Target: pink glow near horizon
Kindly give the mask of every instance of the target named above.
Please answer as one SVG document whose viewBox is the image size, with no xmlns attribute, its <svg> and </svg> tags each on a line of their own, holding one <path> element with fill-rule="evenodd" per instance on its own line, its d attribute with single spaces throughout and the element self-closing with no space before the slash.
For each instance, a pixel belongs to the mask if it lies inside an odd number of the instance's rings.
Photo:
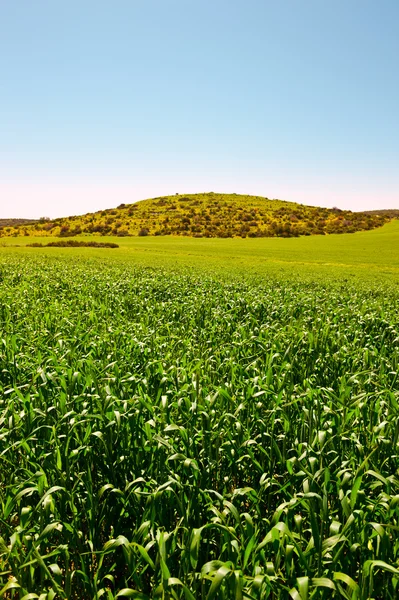
<svg viewBox="0 0 399 600">
<path fill-rule="evenodd" d="M 304 186 L 300 188 L 291 184 L 284 185 L 279 183 L 261 185 L 257 181 L 246 185 L 232 181 L 230 185 L 226 182 L 194 182 L 190 185 L 188 181 L 182 181 L 180 186 L 170 181 L 145 184 L 124 183 L 120 184 L 111 183 L 95 184 L 78 182 L 61 185 L 56 182 L 44 183 L 35 181 L 27 183 L 12 182 L 0 183 L 0 218 L 36 218 L 47 216 L 53 218 L 87 213 L 114 207 L 121 203 L 131 203 L 148 198 L 181 193 L 195 193 L 211 191 L 218 192 L 257 195 L 318 206 L 335 207 L 357 211 L 390 208 L 399 208 L 398 194 L 384 190 L 378 196 L 374 193 L 351 189 L 346 193 L 332 189 L 327 193 L 316 186 Z"/>
</svg>

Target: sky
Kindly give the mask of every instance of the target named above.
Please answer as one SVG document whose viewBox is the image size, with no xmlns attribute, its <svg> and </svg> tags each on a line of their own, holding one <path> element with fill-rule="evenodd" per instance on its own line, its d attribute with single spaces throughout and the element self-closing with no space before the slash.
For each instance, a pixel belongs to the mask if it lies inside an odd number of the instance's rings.
<svg viewBox="0 0 399 600">
<path fill-rule="evenodd" d="M 177 193 L 216 192 L 254 194 L 308 204 L 357 210 L 399 207 L 399 0 L 133 0 L 67 0 L 0 0 L 0 217 L 29 218 L 66 216 L 94 211 L 148 198 Z"/>
</svg>

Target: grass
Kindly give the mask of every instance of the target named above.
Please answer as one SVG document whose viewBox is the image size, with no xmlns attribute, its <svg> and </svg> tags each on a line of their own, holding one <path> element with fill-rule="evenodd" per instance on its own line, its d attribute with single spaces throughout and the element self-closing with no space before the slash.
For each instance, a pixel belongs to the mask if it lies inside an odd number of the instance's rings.
<svg viewBox="0 0 399 600">
<path fill-rule="evenodd" d="M 399 567 L 398 388 L 399 350 L 397 222 L 365 234 L 278 240 L 245 240 L 121 239 L 119 249 L 1 247 L 0 254 L 0 596 L 21 600 L 62 598 L 221 599 L 395 599 L 398 595 Z"/>
<path fill-rule="evenodd" d="M 198 271 L 223 274 L 267 276 L 271 273 L 283 273 L 288 277 L 314 277 L 338 279 L 356 278 L 365 279 L 389 279 L 395 282 L 399 271 L 399 254 L 397 250 L 399 239 L 399 220 L 394 220 L 380 228 L 366 232 L 359 232 L 353 235 L 312 236 L 287 239 L 270 238 L 254 239 L 198 239 L 174 237 L 139 237 L 119 238 L 110 236 L 100 237 L 101 241 L 110 243 L 117 242 L 120 248 L 112 251 L 112 262 L 116 261 L 137 266 L 143 266 L 179 269 L 186 268 Z M 32 238 L 20 237 L 18 238 L 1 238 L 0 243 L 0 253 L 16 255 L 41 255 L 40 249 L 29 249 L 24 246 L 32 243 Z M 87 248 L 83 254 L 93 259 L 100 258 L 102 262 L 107 261 L 107 253 L 103 250 L 98 251 Z M 43 256 L 64 256 L 65 250 L 55 249 L 43 251 Z M 48 244 L 48 237 L 34 237 L 33 242 Z M 79 236 L 73 239 L 84 241 L 99 239 L 94 237 Z M 80 250 L 68 249 L 68 255 L 74 253 L 80 257 Z"/>
</svg>

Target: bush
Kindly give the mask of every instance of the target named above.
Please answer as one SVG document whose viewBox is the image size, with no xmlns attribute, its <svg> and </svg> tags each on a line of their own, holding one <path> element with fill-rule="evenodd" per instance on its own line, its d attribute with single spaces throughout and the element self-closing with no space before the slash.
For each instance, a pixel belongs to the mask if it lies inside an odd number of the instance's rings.
<svg viewBox="0 0 399 600">
<path fill-rule="evenodd" d="M 118 244 L 110 242 L 83 241 L 73 240 L 63 240 L 61 241 L 56 241 L 50 242 L 46 244 L 38 243 L 27 244 L 28 247 L 84 247 L 107 248 L 118 248 L 119 246 Z"/>
</svg>

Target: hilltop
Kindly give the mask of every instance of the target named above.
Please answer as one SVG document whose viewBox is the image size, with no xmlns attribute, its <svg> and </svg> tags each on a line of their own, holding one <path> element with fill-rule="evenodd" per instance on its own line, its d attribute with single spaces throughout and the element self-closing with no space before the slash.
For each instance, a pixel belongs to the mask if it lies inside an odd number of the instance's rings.
<svg viewBox="0 0 399 600">
<path fill-rule="evenodd" d="M 286 201 L 255 196 L 215 193 L 207 193 L 167 196 L 144 200 L 131 204 L 121 204 L 115 208 L 100 211 L 79 216 L 73 216 L 51 220 L 43 218 L 33 223 L 9 224 L 0 228 L 0 236 L 43 236 L 66 237 L 84 234 L 126 236 L 161 236 L 165 235 L 199 237 L 296 237 L 302 235 L 308 235 L 338 233 L 350 233 L 379 227 L 395 216 L 388 211 L 353 212 L 336 208 L 330 209 L 303 205 Z"/>
</svg>

